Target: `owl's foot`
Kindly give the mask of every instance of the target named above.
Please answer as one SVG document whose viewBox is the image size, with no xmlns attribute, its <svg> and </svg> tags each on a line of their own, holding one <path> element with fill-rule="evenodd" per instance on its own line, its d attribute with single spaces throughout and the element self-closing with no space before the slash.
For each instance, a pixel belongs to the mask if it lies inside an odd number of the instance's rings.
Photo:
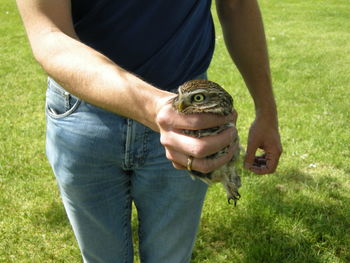
<svg viewBox="0 0 350 263">
<path fill-rule="evenodd" d="M 235 195 L 229 195 L 228 198 L 228 203 L 231 204 L 232 199 L 234 203 L 234 207 L 235 206 L 237 205 L 237 201 L 240 200 L 241 195 L 236 191 L 234 194 Z"/>
<path fill-rule="evenodd" d="M 241 185 L 241 179 L 239 175 L 237 173 L 235 169 L 231 169 L 230 173 L 226 173 L 223 179 L 223 185 L 226 190 L 228 203 L 231 204 L 232 199 L 235 207 L 237 205 L 237 201 L 240 200 L 241 195 L 240 194 L 238 191 Z"/>
</svg>

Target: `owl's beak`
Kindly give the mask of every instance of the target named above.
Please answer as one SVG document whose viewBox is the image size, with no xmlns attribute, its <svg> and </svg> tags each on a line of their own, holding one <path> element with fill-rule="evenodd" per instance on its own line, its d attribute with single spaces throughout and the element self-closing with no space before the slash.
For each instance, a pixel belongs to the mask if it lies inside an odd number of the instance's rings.
<svg viewBox="0 0 350 263">
<path fill-rule="evenodd" d="M 179 100 L 176 104 L 175 106 L 178 112 L 184 112 L 191 104 L 187 99 L 186 97 L 184 100 Z"/>
<path fill-rule="evenodd" d="M 179 88 L 179 92 L 178 97 L 174 104 L 173 105 L 178 112 L 182 112 L 190 105 L 190 101 L 188 101 L 188 98 L 182 94 L 181 90 Z"/>
<path fill-rule="evenodd" d="M 184 101 L 178 101 L 177 105 L 176 103 L 176 108 L 178 112 L 182 112 L 184 109 L 185 108 L 186 108 Z"/>
</svg>

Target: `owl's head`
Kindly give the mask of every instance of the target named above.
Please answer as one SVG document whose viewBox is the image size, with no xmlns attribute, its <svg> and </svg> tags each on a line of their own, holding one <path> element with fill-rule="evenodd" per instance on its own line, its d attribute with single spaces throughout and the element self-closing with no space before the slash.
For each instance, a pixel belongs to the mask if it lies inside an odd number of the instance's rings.
<svg viewBox="0 0 350 263">
<path fill-rule="evenodd" d="M 221 115 L 227 115 L 232 112 L 233 100 L 230 94 L 221 87 L 221 86 L 214 82 L 206 80 L 190 80 L 181 85 L 178 90 L 178 96 L 174 98 L 173 102 L 173 106 L 178 112 L 186 114 L 201 113 L 211 113 Z"/>
</svg>

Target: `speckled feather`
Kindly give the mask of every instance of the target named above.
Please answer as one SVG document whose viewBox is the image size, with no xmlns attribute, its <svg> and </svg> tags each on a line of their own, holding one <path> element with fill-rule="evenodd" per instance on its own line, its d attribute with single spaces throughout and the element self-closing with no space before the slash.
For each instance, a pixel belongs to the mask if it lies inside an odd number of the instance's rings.
<svg viewBox="0 0 350 263">
<path fill-rule="evenodd" d="M 178 90 L 178 96 L 174 98 L 172 104 L 174 109 L 183 114 L 206 113 L 210 113 L 220 115 L 227 115 L 233 112 L 233 100 L 230 94 L 218 84 L 214 82 L 206 80 L 191 80 L 180 86 Z M 197 171 L 191 171 L 190 175 L 195 178 L 198 178 L 209 185 L 220 182 L 222 183 L 227 193 L 227 197 L 229 202 L 233 199 L 235 206 L 240 197 L 238 190 L 241 185 L 240 177 L 236 170 L 235 165 L 240 153 L 240 149 L 237 149 L 231 161 L 212 172 L 207 174 L 201 173 Z M 208 129 L 194 130 L 184 130 L 184 133 L 190 136 L 198 138 L 217 134 L 230 127 L 234 126 L 233 122 L 225 125 Z M 207 157 L 208 158 L 217 158 L 227 153 L 228 147 L 227 147 L 216 153 Z"/>
</svg>

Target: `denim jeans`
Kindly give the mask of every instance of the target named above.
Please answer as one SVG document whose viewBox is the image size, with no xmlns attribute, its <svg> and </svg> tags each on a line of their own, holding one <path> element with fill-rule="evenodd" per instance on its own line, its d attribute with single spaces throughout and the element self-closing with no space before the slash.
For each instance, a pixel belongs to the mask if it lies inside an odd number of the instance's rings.
<svg viewBox="0 0 350 263">
<path fill-rule="evenodd" d="M 125 118 L 101 109 L 85 102 L 68 93 L 49 77 L 46 101 L 47 127 L 46 149 L 48 158 L 56 177 L 65 209 L 77 240 L 84 262 L 95 263 L 133 263 L 133 249 L 131 215 L 133 201 L 137 210 L 139 230 L 138 231 L 140 260 L 144 263 L 186 263 L 190 261 L 193 246 L 200 219 L 201 211 L 207 188 L 205 184 L 198 180 L 194 180 L 183 170 L 176 170 L 165 156 L 165 151 L 160 142 L 159 134 L 133 120 Z"/>
</svg>

